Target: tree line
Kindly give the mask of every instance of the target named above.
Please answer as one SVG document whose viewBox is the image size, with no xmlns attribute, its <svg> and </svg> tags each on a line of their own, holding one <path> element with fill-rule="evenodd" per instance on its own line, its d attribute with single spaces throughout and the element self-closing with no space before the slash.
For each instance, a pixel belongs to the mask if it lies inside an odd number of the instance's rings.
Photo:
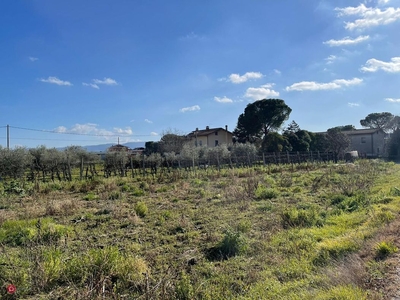
<svg viewBox="0 0 400 300">
<path fill-rule="evenodd" d="M 350 140 L 345 132 L 357 129 L 354 125 L 337 126 L 329 129 L 323 133 L 314 133 L 303 129 L 294 121 L 290 122 L 288 126 L 282 129 L 284 122 L 288 120 L 292 110 L 282 99 L 263 99 L 254 102 L 247 105 L 243 113 L 239 115 L 236 128 L 233 132 L 233 144 L 241 143 L 254 145 L 259 153 L 291 151 L 297 152 L 312 151 L 326 152 L 329 151 L 333 153 L 336 161 L 350 145 Z M 391 133 L 393 137 L 388 148 L 388 154 L 393 156 L 400 154 L 399 147 L 400 149 L 400 117 L 387 112 L 380 113 L 371 113 L 359 122 L 363 128 L 377 129 L 381 129 L 386 132 Z M 159 142 L 147 142 L 145 147 L 146 154 L 157 153 L 161 155 L 170 152 L 179 153 L 183 150 L 183 146 L 189 142 L 186 136 L 171 131 L 164 134 Z"/>
<path fill-rule="evenodd" d="M 329 129 L 323 133 L 315 133 L 302 129 L 294 120 L 282 130 L 282 124 L 287 121 L 292 110 L 282 99 L 263 99 L 247 105 L 243 113 L 239 115 L 237 125 L 234 131 L 232 144 L 213 147 L 202 147 L 196 145 L 188 139 L 186 135 L 171 131 L 165 132 L 159 142 L 147 142 L 142 156 L 133 156 L 126 152 L 108 152 L 101 158 L 97 154 L 88 152 L 80 146 L 70 146 L 63 150 L 51 149 L 41 146 L 31 149 L 23 148 L 17 148 L 10 150 L 0 147 L 0 178 L 20 178 L 27 174 L 27 178 L 31 180 L 40 179 L 44 181 L 48 178 L 52 180 L 72 180 L 74 169 L 79 169 L 79 179 L 90 178 L 99 175 L 100 170 L 95 168 L 100 164 L 103 168 L 104 176 L 118 175 L 127 176 L 127 169 L 148 171 L 156 174 L 159 167 L 164 167 L 168 170 L 174 167 L 182 167 L 186 168 L 204 165 L 214 165 L 220 168 L 222 164 L 237 165 L 250 165 L 264 153 L 295 152 L 331 152 L 336 162 L 351 143 L 345 132 L 356 128 L 352 125 L 339 126 Z M 388 149 L 389 158 L 397 158 L 400 154 L 400 117 L 387 112 L 370 114 L 359 122 L 363 127 L 381 129 L 392 134 Z"/>
</svg>

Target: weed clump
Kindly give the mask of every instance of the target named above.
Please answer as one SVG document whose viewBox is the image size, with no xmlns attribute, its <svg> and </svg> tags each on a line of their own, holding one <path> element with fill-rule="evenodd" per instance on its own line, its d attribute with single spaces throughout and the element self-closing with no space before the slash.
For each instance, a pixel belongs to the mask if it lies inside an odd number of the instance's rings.
<svg viewBox="0 0 400 300">
<path fill-rule="evenodd" d="M 225 234 L 223 239 L 219 245 L 218 248 L 220 252 L 224 258 L 227 258 L 245 253 L 248 249 L 248 245 L 247 241 L 241 232 L 229 229 L 225 231 Z"/>
<path fill-rule="evenodd" d="M 282 226 L 286 229 L 292 227 L 303 227 L 322 226 L 324 221 L 319 213 L 316 208 L 303 209 L 292 208 L 284 210 L 281 214 L 281 218 Z"/>
<path fill-rule="evenodd" d="M 382 260 L 386 258 L 390 255 L 398 252 L 398 248 L 395 246 L 393 242 L 390 242 L 382 241 L 375 246 L 375 259 L 380 260 Z"/>
<path fill-rule="evenodd" d="M 143 202 L 138 202 L 137 204 L 136 202 L 135 208 L 134 208 L 137 215 L 141 217 L 145 217 L 146 216 L 148 212 L 148 209 L 147 205 Z"/>
<path fill-rule="evenodd" d="M 67 235 L 71 231 L 68 227 L 54 223 L 53 219 L 47 218 L 42 219 L 24 220 L 8 220 L 4 222 L 0 228 L 0 243 L 8 244 L 12 246 L 26 246 L 33 242 L 41 244 L 50 244 L 58 242 L 62 237 Z"/>
<path fill-rule="evenodd" d="M 259 185 L 255 191 L 255 193 L 256 199 L 261 200 L 273 199 L 278 197 L 279 196 L 279 192 L 276 189 L 272 188 L 267 188 L 263 186 Z"/>
</svg>

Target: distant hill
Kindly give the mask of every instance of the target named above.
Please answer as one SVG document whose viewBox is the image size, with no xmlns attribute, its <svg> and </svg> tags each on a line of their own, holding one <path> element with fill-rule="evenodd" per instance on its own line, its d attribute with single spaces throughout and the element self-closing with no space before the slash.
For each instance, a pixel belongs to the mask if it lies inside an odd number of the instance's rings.
<svg viewBox="0 0 400 300">
<path fill-rule="evenodd" d="M 86 146 L 82 146 L 83 149 L 85 149 L 89 152 L 106 152 L 108 148 L 116 144 L 111 143 L 109 144 L 91 145 Z M 136 148 L 145 146 L 145 142 L 128 142 L 130 143 L 121 144 L 123 145 L 133 149 Z M 64 148 L 60 148 L 60 150 L 66 149 Z"/>
</svg>

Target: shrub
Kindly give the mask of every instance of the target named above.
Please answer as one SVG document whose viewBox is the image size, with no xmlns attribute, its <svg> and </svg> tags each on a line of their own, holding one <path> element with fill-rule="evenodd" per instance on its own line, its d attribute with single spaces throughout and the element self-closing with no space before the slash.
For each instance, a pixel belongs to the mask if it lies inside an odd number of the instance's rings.
<svg viewBox="0 0 400 300">
<path fill-rule="evenodd" d="M 395 246 L 393 242 L 388 242 L 382 241 L 375 246 L 375 258 L 379 260 L 385 259 L 387 257 L 391 254 L 398 252 L 398 248 Z"/>
<path fill-rule="evenodd" d="M 281 220 L 283 228 L 296 227 L 302 227 L 323 226 L 323 220 L 316 208 L 312 207 L 307 209 L 301 209 L 293 208 L 284 210 L 281 214 Z"/>
<path fill-rule="evenodd" d="M 137 203 L 136 203 L 135 207 L 135 211 L 137 215 L 141 217 L 145 217 L 148 212 L 148 208 L 146 204 L 143 202 L 139 202 Z"/>
<path fill-rule="evenodd" d="M 260 200 L 269 199 L 273 199 L 278 197 L 279 193 L 276 189 L 271 188 L 267 188 L 263 186 L 259 185 L 261 186 L 258 186 L 255 192 L 255 194 L 256 198 Z"/>
<path fill-rule="evenodd" d="M 174 299 L 184 300 L 188 300 L 193 299 L 193 293 L 194 293 L 192 284 L 191 284 L 189 276 L 183 272 L 182 271 L 181 277 L 177 284 L 175 288 L 175 294 L 176 298 Z"/>
<path fill-rule="evenodd" d="M 4 192 L 8 194 L 15 194 L 20 196 L 24 196 L 26 192 L 24 188 L 22 187 L 20 182 L 18 181 L 12 180 L 12 181 L 4 183 Z"/>
<path fill-rule="evenodd" d="M 218 248 L 220 252 L 223 256 L 225 258 L 227 258 L 245 253 L 247 251 L 248 245 L 248 244 L 244 236 L 238 231 L 233 231 L 229 229 L 225 231 L 225 234 L 223 239 L 219 245 Z"/>
</svg>

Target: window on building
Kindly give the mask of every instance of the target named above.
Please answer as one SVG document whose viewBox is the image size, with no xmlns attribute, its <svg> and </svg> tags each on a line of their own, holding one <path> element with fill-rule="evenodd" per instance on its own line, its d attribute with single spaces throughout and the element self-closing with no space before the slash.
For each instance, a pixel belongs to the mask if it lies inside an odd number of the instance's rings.
<svg viewBox="0 0 400 300">
<path fill-rule="evenodd" d="M 361 143 L 366 143 L 366 137 L 361 137 Z"/>
<path fill-rule="evenodd" d="M 200 146 L 202 146 L 202 140 L 200 140 L 199 143 Z"/>
<path fill-rule="evenodd" d="M 218 146 L 218 140 L 215 140 L 215 146 Z"/>
<path fill-rule="evenodd" d="M 215 133 L 216 137 L 218 135 L 218 131 L 216 131 Z"/>
</svg>

